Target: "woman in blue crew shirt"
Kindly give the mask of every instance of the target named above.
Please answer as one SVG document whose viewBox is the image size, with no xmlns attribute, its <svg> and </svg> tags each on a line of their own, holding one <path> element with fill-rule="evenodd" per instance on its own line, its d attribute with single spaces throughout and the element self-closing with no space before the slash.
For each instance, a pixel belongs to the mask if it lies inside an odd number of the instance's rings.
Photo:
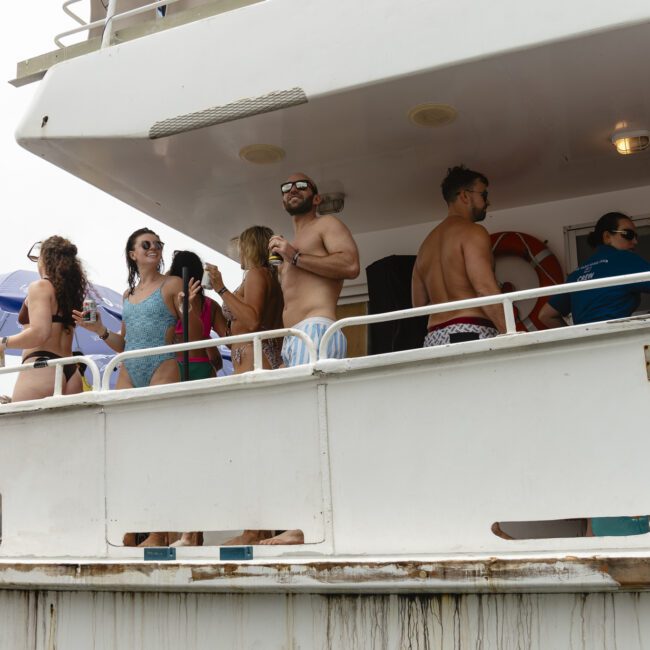
<svg viewBox="0 0 650 650">
<path fill-rule="evenodd" d="M 633 251 L 637 244 L 637 235 L 634 223 L 624 214 L 617 212 L 611 212 L 602 216 L 598 221 L 594 231 L 589 234 L 588 243 L 597 250 L 587 261 L 567 277 L 567 283 L 650 271 L 650 264 Z M 638 308 L 641 292 L 650 292 L 650 282 L 643 282 L 552 296 L 540 312 L 540 319 L 549 328 L 560 327 L 566 325 L 564 319 L 570 312 L 574 325 L 628 317 Z"/>
<path fill-rule="evenodd" d="M 598 220 L 594 231 L 589 234 L 588 242 L 596 251 L 586 262 L 567 277 L 568 283 L 634 273 L 650 271 L 650 264 L 633 251 L 637 243 L 637 233 L 633 222 L 624 214 L 610 211 Z M 570 313 L 574 324 L 579 324 L 628 317 L 638 308 L 641 292 L 650 292 L 650 281 L 552 296 L 540 312 L 540 320 L 550 328 L 567 325 L 563 317 Z M 617 536 L 643 534 L 649 532 L 649 516 L 629 517 L 597 517 L 589 519 L 588 535 L 601 536 Z"/>
</svg>

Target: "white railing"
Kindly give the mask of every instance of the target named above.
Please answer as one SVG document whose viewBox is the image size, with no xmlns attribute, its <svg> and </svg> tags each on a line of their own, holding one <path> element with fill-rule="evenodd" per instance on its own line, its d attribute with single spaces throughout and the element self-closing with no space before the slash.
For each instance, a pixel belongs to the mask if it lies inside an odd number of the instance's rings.
<svg viewBox="0 0 650 650">
<path fill-rule="evenodd" d="M 111 42 L 114 22 L 138 15 L 162 6 L 171 5 L 180 0 L 157 0 L 136 8 L 116 14 L 117 0 L 109 0 L 106 18 L 88 23 L 68 9 L 69 5 L 73 4 L 82 0 L 66 0 L 62 6 L 64 12 L 73 18 L 76 22 L 80 23 L 80 27 L 65 31 L 55 36 L 54 41 L 59 48 L 64 48 L 65 46 L 61 39 L 96 28 L 104 28 L 102 36 L 102 48 L 108 47 Z"/>
<path fill-rule="evenodd" d="M 101 391 L 109 390 L 109 385 L 111 374 L 116 366 L 122 361 L 139 357 L 182 352 L 186 350 L 191 350 L 243 343 L 253 343 L 253 361 L 254 371 L 263 370 L 262 345 L 262 340 L 291 336 L 296 336 L 302 339 L 308 349 L 309 357 L 309 364 L 314 364 L 317 359 L 317 352 L 315 344 L 311 338 L 303 331 L 291 328 L 281 329 L 238 335 L 214 339 L 208 339 L 159 347 L 134 350 L 117 354 L 105 367 L 103 374 Z"/>
<path fill-rule="evenodd" d="M 100 373 L 99 369 L 91 357 L 79 355 L 77 356 L 51 359 L 7 367 L 0 368 L 0 375 L 16 373 L 36 369 L 41 369 L 47 367 L 55 367 L 55 377 L 54 396 L 60 396 L 62 392 L 63 367 L 66 365 L 83 363 L 90 369 L 92 378 L 92 386 L 93 390 L 99 390 L 101 385 Z"/>
<path fill-rule="evenodd" d="M 336 321 L 328 328 L 320 342 L 319 351 L 319 359 L 327 359 L 327 345 L 335 332 L 345 327 L 391 321 L 421 316 L 495 304 L 503 304 L 507 334 L 513 334 L 517 332 L 514 311 L 514 303 L 519 301 L 547 296 L 627 284 L 633 284 L 641 282 L 650 282 L 650 272 L 623 275 L 606 278 L 538 288 L 463 300 L 401 310 L 379 314 L 350 317 Z"/>
<path fill-rule="evenodd" d="M 85 363 L 91 370 L 93 390 L 108 391 L 112 371 L 124 360 L 149 356 L 244 343 L 253 343 L 253 371 L 263 370 L 262 340 L 291 336 L 297 336 L 306 344 L 309 357 L 308 365 L 314 365 L 318 359 L 327 359 L 327 344 L 336 331 L 346 327 L 398 320 L 420 316 L 494 304 L 503 304 L 508 334 L 516 334 L 516 324 L 513 306 L 515 302 L 547 296 L 641 282 L 650 282 L 650 272 L 646 272 L 519 291 L 506 294 L 501 294 L 371 315 L 344 318 L 333 323 L 326 331 L 317 350 L 314 341 L 302 330 L 287 328 L 191 342 L 122 352 L 114 356 L 101 373 L 93 360 L 85 356 L 77 356 L 31 363 L 10 367 L 0 368 L 0 375 L 47 367 L 55 367 L 55 397 L 62 394 L 63 365 Z"/>
</svg>

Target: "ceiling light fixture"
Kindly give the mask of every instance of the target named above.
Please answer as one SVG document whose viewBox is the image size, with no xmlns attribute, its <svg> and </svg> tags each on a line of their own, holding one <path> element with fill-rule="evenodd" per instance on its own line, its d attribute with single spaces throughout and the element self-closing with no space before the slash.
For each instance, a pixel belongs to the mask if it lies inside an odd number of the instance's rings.
<svg viewBox="0 0 650 650">
<path fill-rule="evenodd" d="M 412 124 L 422 127 L 429 128 L 433 128 L 445 126 L 456 120 L 458 114 L 455 108 L 447 104 L 425 103 L 413 107 L 408 113 L 408 117 Z"/>
<path fill-rule="evenodd" d="M 646 130 L 627 130 L 618 130 L 612 135 L 611 140 L 619 154 L 623 155 L 627 155 L 641 152 L 650 146 L 650 131 Z"/>
<path fill-rule="evenodd" d="M 255 164 L 271 164 L 279 162 L 285 158 L 285 151 L 281 148 L 275 145 L 267 144 L 252 144 L 241 149 L 239 155 L 242 160 Z"/>
</svg>

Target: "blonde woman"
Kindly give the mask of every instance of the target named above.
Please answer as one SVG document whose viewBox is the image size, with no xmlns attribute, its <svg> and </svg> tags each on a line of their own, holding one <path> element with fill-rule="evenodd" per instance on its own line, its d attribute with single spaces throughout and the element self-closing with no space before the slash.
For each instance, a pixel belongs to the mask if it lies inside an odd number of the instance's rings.
<svg viewBox="0 0 650 650">
<path fill-rule="evenodd" d="M 223 299 L 223 319 L 217 317 L 216 325 L 220 337 L 282 328 L 283 298 L 275 267 L 270 266 L 268 260 L 268 243 L 274 232 L 270 228 L 263 226 L 254 226 L 243 231 L 239 237 L 239 255 L 241 267 L 245 272 L 244 279 L 238 288 L 231 292 L 225 285 L 221 274 L 217 266 L 208 264 L 213 288 Z M 253 342 L 232 346 L 232 361 L 235 374 L 247 372 L 253 369 Z M 267 369 L 275 369 L 281 366 L 282 339 L 267 339 L 262 342 L 263 356 L 263 367 Z"/>
</svg>

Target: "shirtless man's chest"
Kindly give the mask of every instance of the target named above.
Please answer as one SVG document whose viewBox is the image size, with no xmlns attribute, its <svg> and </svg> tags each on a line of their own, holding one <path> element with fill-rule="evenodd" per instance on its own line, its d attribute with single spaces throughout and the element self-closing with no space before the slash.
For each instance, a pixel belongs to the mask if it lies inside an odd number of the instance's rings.
<svg viewBox="0 0 650 650">
<path fill-rule="evenodd" d="M 280 268 L 280 280 L 284 297 L 284 306 L 283 320 L 285 327 L 289 327 L 307 318 L 320 317 L 336 320 L 335 306 L 344 281 L 327 278 L 310 272 L 286 261 Z M 322 232 L 323 223 L 317 218 L 299 229 L 291 242 L 292 246 L 302 254 L 320 256 L 326 256 L 329 252 L 324 245 Z"/>
</svg>

